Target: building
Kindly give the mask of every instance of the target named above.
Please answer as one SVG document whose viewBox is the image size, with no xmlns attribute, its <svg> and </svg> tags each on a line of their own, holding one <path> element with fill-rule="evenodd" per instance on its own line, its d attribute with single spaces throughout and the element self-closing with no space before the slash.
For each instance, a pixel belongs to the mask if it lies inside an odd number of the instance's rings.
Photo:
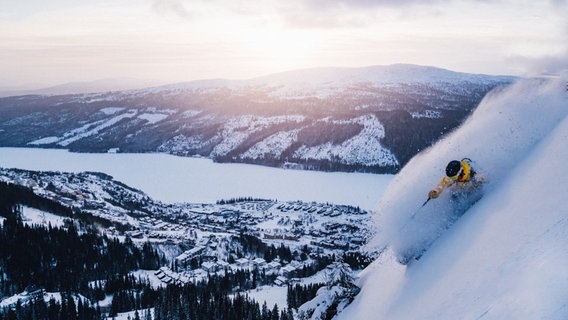
<svg viewBox="0 0 568 320">
<path fill-rule="evenodd" d="M 287 283 L 288 281 L 289 280 L 285 277 L 283 276 L 279 276 L 275 279 L 274 284 L 275 284 L 279 286 L 281 286 Z"/>
<path fill-rule="evenodd" d="M 205 248 L 201 246 L 197 246 L 193 248 L 184 252 L 177 257 L 176 256 L 176 261 L 179 263 L 183 263 L 193 258 L 198 256 Z"/>
<path fill-rule="evenodd" d="M 30 285 L 25 288 L 25 290 L 21 294 L 27 298 L 27 300 L 31 300 L 33 301 L 41 299 L 45 293 L 44 289 L 36 285 Z"/>
<path fill-rule="evenodd" d="M 235 261 L 237 267 L 240 268 L 245 268 L 249 266 L 250 261 L 248 259 L 244 258 L 241 258 Z"/>
<path fill-rule="evenodd" d="M 290 278 L 292 275 L 297 269 L 291 265 L 284 266 L 286 267 L 281 268 L 281 271 L 282 275 L 288 278 Z"/>
<path fill-rule="evenodd" d="M 230 264 L 228 262 L 224 261 L 218 261 L 217 263 L 219 267 L 220 270 L 227 271 L 229 268 Z"/>
<path fill-rule="evenodd" d="M 257 258 L 253 260 L 252 261 L 253 268 L 254 267 L 258 269 L 264 269 L 267 265 L 266 260 L 262 258 Z"/>
<path fill-rule="evenodd" d="M 214 262 L 210 261 L 209 261 L 202 263 L 201 267 L 203 270 L 209 273 L 213 273 L 217 271 L 218 269 L 218 264 Z"/>
<path fill-rule="evenodd" d="M 280 263 L 276 261 L 273 261 L 269 263 L 268 262 L 267 267 L 268 269 L 277 270 L 281 268 L 281 263 Z"/>
</svg>

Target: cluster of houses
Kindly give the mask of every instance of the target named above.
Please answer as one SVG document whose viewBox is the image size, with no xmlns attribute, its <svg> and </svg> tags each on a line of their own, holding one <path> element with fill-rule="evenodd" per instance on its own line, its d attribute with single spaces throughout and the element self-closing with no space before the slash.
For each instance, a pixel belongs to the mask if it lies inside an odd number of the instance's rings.
<svg viewBox="0 0 568 320">
<path fill-rule="evenodd" d="M 248 233 L 267 240 L 284 240 L 297 242 L 308 236 L 308 243 L 327 249 L 336 250 L 351 250 L 356 249 L 362 245 L 364 240 L 361 230 L 361 216 L 367 212 L 348 206 L 338 206 L 311 204 L 304 204 L 300 202 L 283 203 L 275 206 L 276 202 L 270 201 L 262 201 L 258 203 L 250 203 L 219 205 L 202 205 L 201 211 L 196 209 L 186 210 L 176 219 L 167 222 L 158 217 L 148 216 L 139 218 L 141 229 L 147 230 L 145 236 L 150 240 L 170 239 L 174 241 L 193 241 L 198 237 L 196 230 L 202 233 L 233 234 Z M 348 222 L 345 218 L 340 222 L 330 218 L 337 213 L 343 215 L 349 214 L 353 221 Z M 262 223 L 273 219 L 277 222 L 278 228 L 268 227 L 261 227 Z M 320 217 L 324 222 L 317 224 L 318 215 L 331 217 Z"/>
<path fill-rule="evenodd" d="M 239 271 L 244 271 L 251 272 L 255 270 L 261 271 L 268 276 L 276 276 L 275 284 L 280 285 L 287 283 L 297 275 L 297 271 L 314 262 L 312 261 L 299 261 L 293 260 L 284 264 L 276 260 L 268 262 L 264 258 L 256 257 L 235 259 L 233 263 L 226 262 L 227 257 L 220 257 L 217 253 L 217 248 L 224 246 L 220 244 L 229 238 L 221 238 L 211 234 L 209 237 L 204 237 L 199 240 L 194 247 L 183 252 L 174 259 L 173 267 L 163 267 L 156 271 L 155 274 L 159 280 L 166 284 L 185 284 L 205 280 L 211 275 L 222 275 Z M 199 262 L 199 265 L 189 264 L 191 260 Z M 221 251 L 225 250 L 221 247 Z"/>
<path fill-rule="evenodd" d="M 157 275 L 164 282 L 178 282 L 191 281 L 211 273 L 228 272 L 239 269 L 261 269 L 268 273 L 282 277 L 279 282 L 284 283 L 298 266 L 292 264 L 283 266 L 278 262 L 267 262 L 260 258 L 252 259 L 240 259 L 230 264 L 217 257 L 207 257 L 205 247 L 214 249 L 219 242 L 214 236 L 223 237 L 232 234 L 252 234 L 266 243 L 286 243 L 290 246 L 309 245 L 312 251 L 333 251 L 358 250 L 366 240 L 365 222 L 368 217 L 367 212 L 351 206 L 346 206 L 297 201 L 281 202 L 273 200 L 257 200 L 228 202 L 223 204 L 165 204 L 153 200 L 135 190 L 127 188 L 118 183 L 114 184 L 105 178 L 92 174 L 77 177 L 67 174 L 15 171 L 4 170 L 0 176 L 3 180 L 33 187 L 39 193 L 56 197 L 54 199 L 89 212 L 99 217 L 131 226 L 131 230 L 124 233 L 109 228 L 109 232 L 120 236 L 124 235 L 143 241 L 190 245 L 194 247 L 175 258 L 176 265 L 187 267 L 187 262 L 196 257 L 200 257 L 199 266 L 193 265 L 194 270 L 188 270 L 178 273 L 171 270 L 159 270 Z M 121 206 L 125 201 L 129 202 L 129 206 Z"/>
<path fill-rule="evenodd" d="M 305 203 L 301 201 L 297 201 L 293 202 L 282 203 L 276 207 L 282 212 L 288 212 L 292 211 L 299 212 L 316 213 L 320 215 L 331 217 L 336 217 L 341 215 L 358 214 L 366 214 L 366 212 L 355 207 L 343 205 L 333 205 L 327 204 L 323 205 L 315 203 Z"/>
<path fill-rule="evenodd" d="M 248 233 L 269 240 L 281 240 L 300 241 L 303 237 L 309 243 L 325 248 L 342 250 L 356 248 L 362 235 L 358 229 L 362 226 L 361 220 L 367 212 L 351 206 L 347 206 L 297 201 L 279 202 L 274 200 L 238 201 L 225 204 L 172 204 L 166 205 L 148 198 L 143 194 L 118 184 L 109 183 L 109 177 L 102 177 L 96 174 L 77 175 L 3 170 L 2 175 L 4 180 L 36 188 L 37 193 L 41 193 L 69 206 L 76 207 L 108 220 L 132 226 L 136 230 L 130 232 L 129 236 L 157 242 L 167 240 L 175 242 L 186 242 L 197 238 L 196 231 L 200 233 L 229 233 L 233 234 Z M 356 242 L 349 239 L 330 239 L 337 234 L 341 234 L 356 238 Z M 271 220 L 277 221 L 283 232 L 276 230 L 269 224 Z M 130 203 L 130 208 L 124 208 L 119 204 L 125 201 Z M 97 194 L 95 190 L 100 190 L 109 194 Z M 142 211 L 134 210 L 137 206 Z"/>
<path fill-rule="evenodd" d="M 262 258 L 255 258 L 251 259 L 243 258 L 239 258 L 232 264 L 222 260 L 216 261 L 206 261 L 202 263 L 200 268 L 194 269 L 187 269 L 175 271 L 166 266 L 162 267 L 154 273 L 159 280 L 166 284 L 171 284 L 182 285 L 206 280 L 208 276 L 213 274 L 222 275 L 228 273 L 233 273 L 239 270 L 251 271 L 255 270 L 262 270 L 265 274 L 278 276 L 274 282 L 278 285 L 282 285 L 294 280 L 295 272 L 304 266 L 304 262 L 293 261 L 285 265 L 277 261 L 267 262 Z M 176 261 L 183 261 L 196 256 L 203 252 L 204 247 L 195 247 L 187 251 L 176 257 Z"/>
<path fill-rule="evenodd" d="M 45 289 L 36 285 L 28 285 L 24 291 L 16 295 L 0 300 L 0 308 L 13 307 L 19 302 L 22 306 L 23 305 L 36 301 L 44 299 L 44 295 L 46 294 Z"/>
</svg>

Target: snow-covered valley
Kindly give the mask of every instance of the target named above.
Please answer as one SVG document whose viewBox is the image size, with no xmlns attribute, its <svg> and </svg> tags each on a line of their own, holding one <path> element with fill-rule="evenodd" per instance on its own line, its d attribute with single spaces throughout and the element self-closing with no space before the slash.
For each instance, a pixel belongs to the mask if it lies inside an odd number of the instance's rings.
<svg viewBox="0 0 568 320">
<path fill-rule="evenodd" d="M 193 203 L 214 203 L 219 200 L 243 197 L 248 197 L 289 201 L 301 200 L 308 202 L 314 201 L 356 206 L 369 210 L 375 207 L 380 196 L 394 176 L 358 173 L 325 172 L 282 169 L 242 164 L 218 164 L 208 159 L 180 157 L 164 154 L 112 154 L 73 153 L 63 150 L 24 148 L 0 148 L 0 167 L 43 171 L 82 172 L 86 171 L 103 172 L 128 185 L 141 190 L 154 199 L 170 203 L 182 202 Z"/>
<path fill-rule="evenodd" d="M 131 226 L 129 231 L 106 230 L 112 234 L 154 243 L 181 246 L 169 253 L 174 262 L 152 271 L 141 271 L 158 283 L 183 283 L 206 278 L 212 274 L 226 276 L 228 270 L 253 273 L 260 265 L 267 274 L 271 267 L 257 255 L 243 252 L 245 235 L 259 236 L 265 244 L 285 243 L 294 252 L 291 258 L 274 257 L 274 279 L 247 292 L 256 299 L 283 304 L 285 291 L 280 282 L 301 283 L 329 281 L 341 269 L 342 262 L 327 260 L 333 254 L 355 253 L 377 258 L 344 287 L 337 285 L 323 285 L 312 300 L 293 306 L 287 301 L 290 314 L 282 315 L 282 319 L 317 319 L 337 313 L 334 319 L 564 319 L 568 316 L 568 273 L 564 267 L 568 261 L 567 176 L 563 169 L 568 153 L 568 96 L 565 77 L 521 80 L 511 86 L 491 92 L 460 127 L 414 158 L 396 175 L 329 173 L 279 169 L 238 164 L 219 164 L 206 159 L 176 157 L 164 154 L 78 154 L 61 150 L 0 148 L 0 167 L 12 167 L 34 170 L 69 171 L 75 174 L 26 172 L 8 169 L 2 173 L 6 182 L 31 186 L 40 193 L 99 217 Z M 482 199 L 466 206 L 456 200 L 450 190 L 421 207 L 430 191 L 442 177 L 448 160 L 472 158 L 472 166 L 484 179 Z M 299 148 L 313 157 L 357 148 L 368 154 L 363 141 L 348 139 L 339 144 Z M 373 117 L 357 118 L 362 127 L 359 135 L 378 136 L 382 134 Z M 69 223 L 26 208 L 27 221 L 53 222 L 55 226 Z M 300 280 L 290 277 L 290 270 L 306 270 L 324 261 L 327 268 Z M 279 149 L 278 140 L 291 138 L 285 135 L 273 141 L 269 139 L 249 150 Z M 266 200 L 239 200 L 213 204 L 216 200 L 258 196 Z M 360 207 L 374 214 L 371 221 L 368 213 L 342 204 Z M 82 171 L 99 171 L 112 175 L 117 182 L 104 175 Z M 161 201 L 153 201 L 141 192 L 121 183 L 141 190 Z M 417 118 L 434 114 L 420 113 Z M 149 120 L 164 120 L 147 116 Z"/>
</svg>

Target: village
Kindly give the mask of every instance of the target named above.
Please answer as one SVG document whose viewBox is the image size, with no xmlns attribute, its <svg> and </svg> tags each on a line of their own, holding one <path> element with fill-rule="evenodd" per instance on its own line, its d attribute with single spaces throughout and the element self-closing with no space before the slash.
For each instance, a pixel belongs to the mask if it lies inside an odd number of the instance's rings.
<svg viewBox="0 0 568 320">
<path fill-rule="evenodd" d="M 17 184 L 30 188 L 37 194 L 70 207 L 75 211 L 109 221 L 114 225 L 102 230 L 109 235 L 129 239 L 136 243 L 150 242 L 161 248 L 167 247 L 169 264 L 155 271 L 155 275 L 165 284 L 181 284 L 203 280 L 212 275 L 223 275 L 239 271 L 248 272 L 258 272 L 278 285 L 294 282 L 309 269 L 320 269 L 326 266 L 318 265 L 318 261 L 325 257 L 359 251 L 370 235 L 366 227 L 369 223 L 370 213 L 355 207 L 334 204 L 296 201 L 284 202 L 273 200 L 245 198 L 221 200 L 214 204 L 192 204 L 188 203 L 166 204 L 151 199 L 142 192 L 115 181 L 109 176 L 98 173 L 49 173 L 18 170 L 0 169 L 0 181 Z M 247 252 L 235 239 L 243 235 L 257 239 L 266 247 L 285 247 L 291 255 L 286 259 L 262 256 L 259 252 Z"/>
</svg>

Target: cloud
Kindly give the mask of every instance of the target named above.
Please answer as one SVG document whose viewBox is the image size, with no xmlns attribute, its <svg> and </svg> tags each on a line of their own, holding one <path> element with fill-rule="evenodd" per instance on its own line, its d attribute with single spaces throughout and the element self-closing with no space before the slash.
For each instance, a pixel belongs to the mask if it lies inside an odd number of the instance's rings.
<svg viewBox="0 0 568 320">
<path fill-rule="evenodd" d="M 354 8 L 366 8 L 389 7 L 401 7 L 418 4 L 419 5 L 424 4 L 424 1 L 420 0 L 309 0 L 305 2 L 310 6 L 315 8 L 334 7 L 341 7 L 345 8 L 349 7 Z M 428 2 L 428 6 L 439 2 L 447 2 L 450 0 L 434 0 Z"/>
<path fill-rule="evenodd" d="M 258 17 L 270 17 L 272 23 L 281 23 L 289 27 L 301 29 L 352 27 L 364 27 L 376 20 L 378 11 L 391 9 L 398 10 L 402 8 L 425 6 L 421 0 L 292 0 L 285 1 L 275 0 L 268 0 L 260 2 L 249 0 L 153 0 L 152 7 L 155 12 L 164 15 L 174 15 L 183 19 L 195 18 L 199 16 L 209 16 L 212 12 L 226 14 L 238 19 L 258 19 Z M 447 2 L 452 0 L 433 0 L 428 2 L 428 6 L 442 2 Z"/>
<path fill-rule="evenodd" d="M 290 0 L 286 2 L 287 6 L 287 10 L 282 10 L 281 15 L 287 26 L 298 28 L 362 28 L 377 24 L 389 19 L 407 19 L 404 17 L 420 15 L 420 16 L 436 14 L 439 10 L 434 10 L 439 4 L 456 2 L 451 0 L 433 0 L 426 2 L 419 0 Z"/>
<path fill-rule="evenodd" d="M 509 61 L 519 69 L 523 70 L 526 76 L 551 75 L 559 75 L 568 72 L 568 50 L 562 54 L 537 57 L 528 57 L 519 55 L 510 57 Z"/>
<path fill-rule="evenodd" d="M 152 7 L 157 13 L 162 14 L 172 14 L 180 18 L 185 19 L 190 19 L 192 16 L 191 12 L 187 9 L 183 1 L 179 0 L 154 0 Z"/>
<path fill-rule="evenodd" d="M 561 26 L 557 26 L 564 30 L 563 35 L 557 40 L 559 44 L 561 44 L 563 48 L 563 53 L 545 55 L 538 57 L 532 57 L 518 56 L 511 58 L 516 62 L 525 65 L 530 76 L 531 75 L 551 75 L 568 74 L 568 20 Z M 568 12 L 568 0 L 550 0 L 556 6 L 556 10 L 558 14 L 565 17 Z"/>
</svg>

